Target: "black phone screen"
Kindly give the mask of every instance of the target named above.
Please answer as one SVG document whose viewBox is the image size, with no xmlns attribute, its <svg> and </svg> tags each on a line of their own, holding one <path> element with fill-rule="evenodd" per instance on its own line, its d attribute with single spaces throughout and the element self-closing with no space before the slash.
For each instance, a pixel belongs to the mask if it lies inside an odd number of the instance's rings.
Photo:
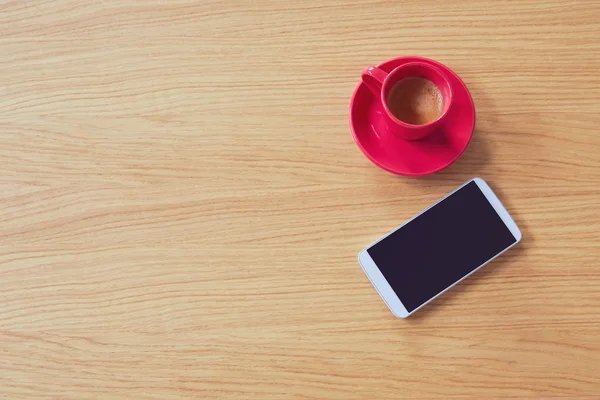
<svg viewBox="0 0 600 400">
<path fill-rule="evenodd" d="M 403 226 L 372 246 L 367 251 L 407 310 L 411 312 L 473 271 L 516 242 L 515 238 L 474 181 L 472 181 Z"/>
</svg>

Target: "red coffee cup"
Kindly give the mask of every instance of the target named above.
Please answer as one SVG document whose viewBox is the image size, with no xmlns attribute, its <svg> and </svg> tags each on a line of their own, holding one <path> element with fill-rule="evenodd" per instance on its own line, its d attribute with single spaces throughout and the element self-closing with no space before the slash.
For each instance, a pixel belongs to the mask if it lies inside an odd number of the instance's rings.
<svg viewBox="0 0 600 400">
<path fill-rule="evenodd" d="M 362 80 L 375 96 L 379 97 L 385 112 L 383 115 L 386 120 L 387 129 L 392 133 L 398 137 L 407 140 L 417 140 L 425 137 L 441 126 L 447 115 L 452 102 L 452 90 L 451 85 L 444 73 L 439 69 L 432 65 L 420 62 L 411 62 L 400 66 L 388 73 L 379 68 L 372 66 L 366 68 L 362 74 Z M 443 104 L 442 110 L 439 116 L 436 120 L 426 124 L 420 125 L 415 125 L 402 121 L 392 114 L 388 105 L 387 100 L 391 89 L 401 80 L 410 77 L 421 77 L 429 80 L 435 84 L 439 90 L 442 96 Z"/>
</svg>

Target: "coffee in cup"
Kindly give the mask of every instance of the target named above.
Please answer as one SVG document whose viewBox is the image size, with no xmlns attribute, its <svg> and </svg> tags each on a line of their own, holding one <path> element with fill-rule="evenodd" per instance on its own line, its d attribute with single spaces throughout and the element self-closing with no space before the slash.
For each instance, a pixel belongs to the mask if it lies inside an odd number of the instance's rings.
<svg viewBox="0 0 600 400">
<path fill-rule="evenodd" d="M 422 125 L 430 123 L 438 119 L 442 113 L 443 109 L 443 99 L 442 94 L 437 86 L 431 81 L 422 77 L 406 77 L 397 82 L 391 89 L 387 98 L 387 104 L 392 114 L 400 120 L 406 123 L 414 125 Z"/>
</svg>

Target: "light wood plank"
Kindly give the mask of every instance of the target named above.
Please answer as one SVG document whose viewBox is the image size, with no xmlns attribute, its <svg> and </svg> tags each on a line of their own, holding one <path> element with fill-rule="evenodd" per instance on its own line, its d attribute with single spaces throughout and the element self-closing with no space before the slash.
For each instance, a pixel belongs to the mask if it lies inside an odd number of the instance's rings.
<svg viewBox="0 0 600 400">
<path fill-rule="evenodd" d="M 0 397 L 9 399 L 563 399 L 592 400 L 600 396 L 600 261 L 598 208 L 600 196 L 600 3 L 593 1 L 331 1 L 133 1 L 0 1 L 0 382 Z M 481 176 L 493 186 L 524 232 L 523 243 L 414 316 L 401 322 L 390 314 L 358 266 L 355 256 L 363 247 L 473 176 Z M 397 56 L 414 54 L 434 58 L 454 69 L 470 88 L 477 108 L 477 128 L 472 144 L 455 166 L 422 180 L 397 177 L 373 167 L 352 142 L 347 120 L 348 102 L 363 67 Z"/>
</svg>

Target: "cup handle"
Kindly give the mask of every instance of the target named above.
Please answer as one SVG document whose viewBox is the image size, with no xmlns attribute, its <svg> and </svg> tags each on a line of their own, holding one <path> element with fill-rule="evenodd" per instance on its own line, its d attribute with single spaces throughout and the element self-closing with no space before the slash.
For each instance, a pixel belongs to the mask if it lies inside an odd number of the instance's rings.
<svg viewBox="0 0 600 400">
<path fill-rule="evenodd" d="M 380 96 L 381 91 L 383 83 L 386 78 L 389 74 L 380 69 L 374 66 L 369 66 L 363 70 L 361 78 L 362 80 L 375 96 Z"/>
</svg>

